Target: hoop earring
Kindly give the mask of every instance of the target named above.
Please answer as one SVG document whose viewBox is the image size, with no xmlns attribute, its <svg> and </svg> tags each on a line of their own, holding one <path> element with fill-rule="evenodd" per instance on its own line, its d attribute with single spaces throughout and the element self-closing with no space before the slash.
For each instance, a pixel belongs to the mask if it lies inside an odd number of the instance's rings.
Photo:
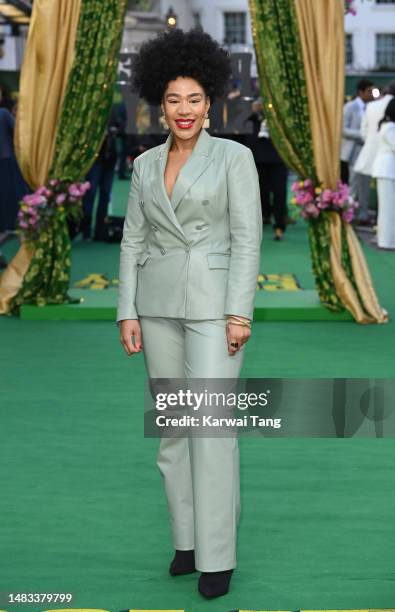
<svg viewBox="0 0 395 612">
<path fill-rule="evenodd" d="M 208 114 L 207 114 L 203 124 L 203 128 L 206 129 L 210 127 L 210 120 L 208 116 Z"/>
</svg>

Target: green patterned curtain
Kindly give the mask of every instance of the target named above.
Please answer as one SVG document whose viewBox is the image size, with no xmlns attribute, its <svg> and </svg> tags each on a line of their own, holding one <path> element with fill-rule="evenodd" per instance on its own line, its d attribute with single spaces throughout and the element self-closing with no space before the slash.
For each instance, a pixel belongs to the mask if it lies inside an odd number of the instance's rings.
<svg viewBox="0 0 395 612">
<path fill-rule="evenodd" d="M 309 117 L 306 85 L 304 74 L 302 52 L 297 27 L 294 5 L 290 0 L 250 0 L 249 5 L 252 21 L 253 38 L 256 52 L 265 115 L 274 144 L 283 159 L 298 175 L 315 179 L 315 168 Z"/>
<path fill-rule="evenodd" d="M 126 0 L 82 0 L 77 35 L 74 61 L 70 74 L 58 128 L 53 162 L 48 179 L 57 179 L 66 184 L 81 180 L 90 168 L 102 144 L 111 107 L 117 71 L 117 59 L 122 37 Z M 68 290 L 71 264 L 71 246 L 66 216 L 64 211 L 60 210 L 53 218 L 49 228 L 39 236 L 31 263 L 20 290 L 11 303 L 11 310 L 15 311 L 22 304 L 27 303 L 40 305 L 49 304 L 58 304 L 75 301 L 67 295 Z"/>
<path fill-rule="evenodd" d="M 333 277 L 330 256 L 331 242 L 330 219 L 329 215 L 323 212 L 321 218 L 308 220 L 308 235 L 310 247 L 312 268 L 315 279 L 316 288 L 321 302 L 325 307 L 336 312 L 344 311 L 345 309 L 341 299 L 337 294 Z M 352 277 L 350 258 L 347 241 L 342 241 L 342 260 L 343 266 Z"/>
<path fill-rule="evenodd" d="M 253 39 L 256 52 L 261 91 L 264 104 L 264 110 L 271 136 L 274 144 L 285 163 L 301 177 L 313 179 L 314 184 L 318 184 L 314 158 L 308 106 L 307 90 L 305 78 L 302 52 L 293 0 L 248 0 L 252 21 Z M 335 311 L 345 310 L 336 292 L 330 265 L 330 242 L 329 219 L 323 214 L 321 219 L 309 221 L 308 231 L 312 260 L 312 266 L 320 301 L 328 308 Z"/>
<path fill-rule="evenodd" d="M 90 168 L 103 139 L 112 103 L 118 63 L 118 55 L 122 35 L 126 0 L 82 0 L 81 13 L 76 40 L 76 56 L 70 75 L 57 134 L 54 158 L 49 177 L 71 182 L 82 179 Z"/>
</svg>

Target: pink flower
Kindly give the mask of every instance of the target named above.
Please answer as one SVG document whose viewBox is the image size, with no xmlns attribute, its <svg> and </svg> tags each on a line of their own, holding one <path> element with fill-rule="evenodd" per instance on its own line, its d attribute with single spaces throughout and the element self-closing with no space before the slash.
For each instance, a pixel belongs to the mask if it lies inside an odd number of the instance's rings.
<svg viewBox="0 0 395 612">
<path fill-rule="evenodd" d="M 313 201 L 313 197 L 311 193 L 307 192 L 305 192 L 303 196 L 303 204 L 308 204 Z"/>
<path fill-rule="evenodd" d="M 66 199 L 66 194 L 62 193 L 56 197 L 56 204 L 60 205 L 63 204 Z"/>
<path fill-rule="evenodd" d="M 354 213 L 353 209 L 349 209 L 345 211 L 343 211 L 342 215 L 342 219 L 346 222 L 350 223 L 352 220 L 354 216 Z"/>
<path fill-rule="evenodd" d="M 83 195 L 91 188 L 91 184 L 88 180 L 80 185 L 80 190 L 83 191 Z"/>
<path fill-rule="evenodd" d="M 331 202 L 332 198 L 332 191 L 328 189 L 326 189 L 322 192 L 321 197 L 323 202 L 327 203 Z"/>
<path fill-rule="evenodd" d="M 54 187 L 58 185 L 59 184 L 59 180 L 57 179 L 53 179 L 48 183 L 53 187 Z"/>
<path fill-rule="evenodd" d="M 319 216 L 320 212 L 316 205 L 315 205 L 311 203 L 309 205 L 308 203 L 304 209 L 305 214 L 309 217 L 311 217 L 315 218 Z"/>
<path fill-rule="evenodd" d="M 338 181 L 337 184 L 337 191 L 339 191 L 342 193 L 343 193 L 348 196 L 350 192 L 350 188 L 348 184 L 341 182 L 343 181 Z"/>
<path fill-rule="evenodd" d="M 323 210 L 328 208 L 330 203 L 322 199 L 319 200 L 318 200 L 317 204 L 316 204 L 319 209 Z"/>
<path fill-rule="evenodd" d="M 26 204 L 35 206 L 43 204 L 46 204 L 47 201 L 45 197 L 37 192 L 36 193 L 28 195 L 23 198 L 23 200 Z"/>
<path fill-rule="evenodd" d="M 346 13 L 350 13 L 351 15 L 355 15 L 358 13 L 353 5 L 354 0 L 345 0 L 345 9 Z"/>
<path fill-rule="evenodd" d="M 68 191 L 69 195 L 74 197 L 76 198 L 80 198 L 82 194 L 80 188 L 78 184 L 77 184 L 74 183 L 69 186 Z"/>
</svg>

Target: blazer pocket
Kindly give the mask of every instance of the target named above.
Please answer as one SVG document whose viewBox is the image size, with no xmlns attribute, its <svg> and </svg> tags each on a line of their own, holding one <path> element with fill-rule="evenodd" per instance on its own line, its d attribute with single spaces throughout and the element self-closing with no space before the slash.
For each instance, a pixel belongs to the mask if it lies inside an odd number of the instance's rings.
<svg viewBox="0 0 395 612">
<path fill-rule="evenodd" d="M 224 254 L 216 253 L 207 254 L 208 265 L 209 269 L 229 269 L 230 265 L 230 254 L 222 253 Z"/>
<path fill-rule="evenodd" d="M 137 261 L 137 265 L 142 266 L 144 265 L 147 260 L 150 256 L 150 254 L 148 253 L 143 253 L 139 258 Z"/>
</svg>

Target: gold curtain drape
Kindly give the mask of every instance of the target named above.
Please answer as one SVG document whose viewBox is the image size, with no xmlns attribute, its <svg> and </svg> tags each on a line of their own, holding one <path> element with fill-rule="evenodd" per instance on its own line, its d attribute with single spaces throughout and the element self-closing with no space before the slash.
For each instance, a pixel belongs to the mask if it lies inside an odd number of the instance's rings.
<svg viewBox="0 0 395 612">
<path fill-rule="evenodd" d="M 19 292 L 24 277 L 28 270 L 34 253 L 27 247 L 23 242 L 18 251 L 11 261 L 9 262 L 0 279 L 0 315 L 7 314 L 9 310 L 9 306 L 11 299 Z"/>
<path fill-rule="evenodd" d="M 321 3 L 314 0 L 295 0 L 295 7 L 297 16 L 304 62 L 305 76 L 308 96 L 310 123 L 313 140 L 313 146 L 316 169 L 319 180 L 329 189 L 335 189 L 339 174 L 342 115 L 344 92 L 345 41 L 344 32 L 344 0 L 327 0 Z"/>
<path fill-rule="evenodd" d="M 47 182 L 48 174 L 53 158 L 58 120 L 61 112 L 69 74 L 73 61 L 76 35 L 80 11 L 81 0 L 35 0 L 21 75 L 17 117 L 14 142 L 16 155 L 23 175 L 28 184 L 34 189 Z M 22 245 L 3 273 L 0 280 L 0 314 L 8 313 L 10 301 L 19 291 L 34 253 Z"/>
<path fill-rule="evenodd" d="M 14 144 L 17 158 L 22 174 L 29 185 L 34 189 L 46 183 L 53 157 L 58 119 L 61 111 L 69 74 L 73 60 L 76 34 L 80 10 L 80 0 L 35 0 L 32 15 L 20 82 L 20 87 Z"/>
<path fill-rule="evenodd" d="M 384 322 L 386 313 L 382 311 L 378 302 L 367 266 L 357 238 L 350 224 L 345 224 L 347 242 L 350 253 L 352 270 L 358 291 L 356 291 L 342 266 L 342 222 L 340 216 L 334 212 L 330 212 L 330 236 L 331 240 L 330 259 L 334 282 L 337 294 L 346 308 L 352 313 L 356 321 L 363 324 L 370 323 L 377 319 L 377 322 Z"/>
<path fill-rule="evenodd" d="M 313 0 L 294 0 L 302 48 L 309 107 L 310 123 L 313 142 L 314 158 L 318 177 L 325 188 L 334 189 L 339 178 L 340 152 L 340 145 L 342 134 L 342 118 L 344 94 L 344 49 L 345 45 L 344 24 L 344 0 L 327 0 L 320 2 Z M 378 303 L 369 270 L 353 229 L 349 224 L 345 224 L 346 228 L 347 242 L 356 289 L 354 289 L 342 265 L 341 228 L 341 221 L 337 214 L 330 214 L 331 250 L 331 267 L 336 290 L 344 305 L 359 323 L 382 323 L 388 321 L 388 314 Z"/>
</svg>

